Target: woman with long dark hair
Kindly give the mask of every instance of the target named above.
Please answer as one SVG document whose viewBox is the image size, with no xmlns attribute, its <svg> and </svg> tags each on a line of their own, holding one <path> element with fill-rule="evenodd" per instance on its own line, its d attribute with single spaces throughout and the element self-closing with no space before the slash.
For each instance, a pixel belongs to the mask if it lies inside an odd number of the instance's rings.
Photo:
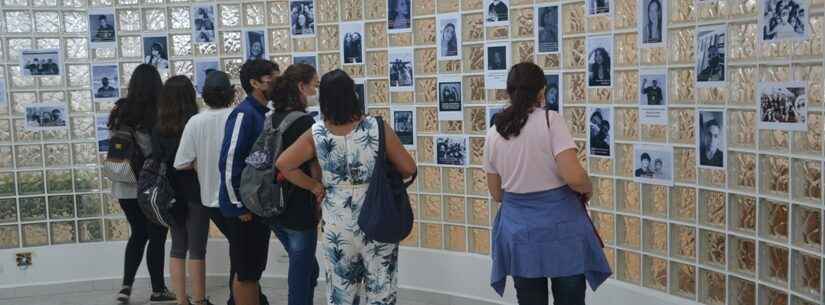
<svg viewBox="0 0 825 305">
<path fill-rule="evenodd" d="M 169 64 L 167 54 L 163 47 L 160 43 L 156 42 L 151 45 L 149 54 L 144 58 L 144 63 L 149 64 L 153 66 L 158 69 L 168 69 Z"/>
<path fill-rule="evenodd" d="M 587 174 L 577 159 L 576 146 L 562 116 L 556 112 L 541 109 L 545 102 L 543 70 L 533 63 L 521 63 L 512 67 L 508 76 L 506 88 L 511 104 L 496 116 L 494 126 L 487 130 L 484 164 L 489 192 L 494 200 L 502 203 L 493 227 L 491 285 L 499 294 L 503 294 L 507 275 L 513 276 L 519 305 L 548 305 L 547 277 L 552 279 L 554 304 L 584 305 L 586 280 L 594 290 L 612 274 L 582 201 L 589 199 L 592 186 Z"/>
<path fill-rule="evenodd" d="M 153 158 L 166 164 L 168 168 L 167 175 L 175 192 L 176 201 L 173 210 L 176 221 L 172 227 L 172 248 L 170 252 L 170 269 L 172 286 L 177 295 L 177 304 L 182 305 L 190 305 L 186 291 L 186 264 L 187 252 L 190 257 L 190 264 L 194 266 L 203 265 L 206 249 L 195 240 L 196 236 L 208 230 L 208 222 L 205 211 L 201 203 L 198 180 L 195 173 L 192 169 L 182 170 L 174 170 L 174 161 L 185 125 L 190 118 L 198 113 L 195 89 L 187 76 L 179 75 L 168 79 L 161 90 L 158 108 L 158 119 L 152 132 Z M 205 287 L 192 287 L 201 294 L 197 296 L 198 305 L 208 304 L 203 294 Z M 197 284 L 205 285 L 205 281 Z"/>
<path fill-rule="evenodd" d="M 125 304 L 129 302 L 134 279 L 148 241 L 149 246 L 146 252 L 147 265 L 150 275 L 153 292 L 150 301 L 175 301 L 174 293 L 169 292 L 164 283 L 164 266 L 165 242 L 167 234 L 167 228 L 151 223 L 144 215 L 137 204 L 137 185 L 133 183 L 126 183 L 113 181 L 111 191 L 113 197 L 117 198 L 130 226 L 130 236 L 126 246 L 124 262 L 124 276 L 121 289 L 116 298 L 118 302 Z M 149 132 L 155 124 L 157 113 L 157 105 L 162 85 L 162 81 L 156 68 L 148 64 L 141 64 L 133 72 L 129 83 L 127 96 L 118 100 L 110 114 L 108 125 L 109 131 L 120 130 L 133 130 L 135 141 L 145 157 L 151 155 L 152 150 Z"/>
<path fill-rule="evenodd" d="M 359 299 L 359 286 L 351 283 L 369 283 L 364 304 L 380 304 L 395 305 L 396 298 L 398 243 L 385 243 L 367 240 L 357 222 L 376 160 L 380 141 L 385 141 L 388 162 L 404 177 L 410 177 L 416 170 L 415 162 L 403 146 L 398 137 L 388 124 L 384 122 L 385 138 L 379 139 L 378 120 L 363 113 L 355 91 L 354 81 L 343 71 L 335 70 L 324 75 L 321 81 L 319 103 L 325 121 L 314 123 L 310 131 L 306 132 L 278 158 L 276 165 L 288 181 L 314 194 L 321 205 L 324 224 L 323 242 L 327 280 L 327 295 L 343 304 L 357 304 Z M 323 173 L 321 182 L 311 178 L 300 166 L 316 157 Z"/>
<path fill-rule="evenodd" d="M 611 61 L 610 56 L 606 49 L 602 47 L 598 47 L 589 53 L 589 60 L 590 62 L 588 71 L 589 77 L 589 86 L 609 86 L 611 83 Z"/>
<path fill-rule="evenodd" d="M 453 23 L 447 23 L 443 28 L 441 34 L 441 56 L 447 57 L 448 56 L 456 56 L 458 48 L 456 28 Z"/>
<path fill-rule="evenodd" d="M 644 28 L 644 43 L 658 43 L 663 42 L 662 37 L 662 22 L 663 18 L 662 13 L 662 5 L 660 0 L 650 0 L 646 8 L 647 16 Z"/>
</svg>

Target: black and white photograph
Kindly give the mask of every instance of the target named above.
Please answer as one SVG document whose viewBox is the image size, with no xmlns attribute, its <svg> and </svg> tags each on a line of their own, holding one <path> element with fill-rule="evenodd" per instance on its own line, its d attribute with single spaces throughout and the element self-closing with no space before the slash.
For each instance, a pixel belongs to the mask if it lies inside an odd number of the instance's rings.
<svg viewBox="0 0 825 305">
<path fill-rule="evenodd" d="M 463 166 L 468 165 L 468 148 L 467 137 L 461 136 L 440 136 L 436 136 L 436 156 L 437 164 L 442 165 Z"/>
<path fill-rule="evenodd" d="M 461 76 L 438 76 L 438 96 L 439 108 L 438 119 L 442 121 L 449 120 L 463 120 L 462 89 Z"/>
<path fill-rule="evenodd" d="M 355 82 L 355 89 L 359 102 L 360 107 L 361 105 L 362 112 L 366 114 L 367 112 L 367 96 L 365 90 L 365 84 L 363 79 L 356 79 Z"/>
<path fill-rule="evenodd" d="M 290 2 L 290 12 L 291 36 L 295 38 L 306 37 L 310 37 L 316 35 L 315 20 L 314 1 L 310 0 L 294 0 Z"/>
<path fill-rule="evenodd" d="M 414 54 L 413 49 L 409 48 L 396 48 L 389 51 L 389 77 L 390 81 L 389 88 L 390 92 L 409 91 L 414 91 L 414 64 L 413 66 Z"/>
<path fill-rule="evenodd" d="M 726 60 L 725 56 L 726 44 L 726 25 L 716 25 L 697 28 L 696 48 L 696 59 L 697 59 L 695 71 L 697 83 L 696 87 L 711 87 L 723 85 L 725 81 L 725 68 Z"/>
<path fill-rule="evenodd" d="M 436 29 L 438 32 L 436 37 L 438 60 L 461 60 L 461 16 L 457 13 L 452 13 L 450 14 L 446 14 L 438 15 Z"/>
<path fill-rule="evenodd" d="M 219 62 L 217 58 L 199 58 L 201 59 L 196 59 L 194 63 L 195 67 L 195 79 L 194 81 L 196 93 L 200 96 L 202 93 L 204 83 L 208 74 L 214 71 L 220 70 L 220 66 Z"/>
<path fill-rule="evenodd" d="M 793 81 L 791 82 L 769 82 L 759 83 L 757 96 L 758 114 L 759 119 L 758 124 L 758 128 L 765 129 L 773 129 L 793 131 L 805 131 L 807 128 L 807 87 L 804 81 Z"/>
<path fill-rule="evenodd" d="M 108 126 L 109 114 L 98 114 L 95 116 L 96 136 L 98 147 L 98 152 L 107 152 L 109 144 L 109 130 Z"/>
<path fill-rule="evenodd" d="M 92 87 L 92 91 L 95 101 L 101 102 L 104 101 L 112 101 L 120 97 L 120 84 L 117 64 L 93 64 L 91 68 Z"/>
<path fill-rule="evenodd" d="M 502 26 L 509 25 L 509 0 L 484 0 L 485 8 L 484 12 L 485 22 L 485 26 Z"/>
<path fill-rule="evenodd" d="M 26 49 L 21 51 L 20 61 L 21 73 L 24 76 L 57 76 L 62 74 L 62 63 L 59 49 Z"/>
<path fill-rule="evenodd" d="M 89 11 L 88 19 L 89 29 L 89 46 L 92 48 L 100 48 L 115 47 L 116 45 L 117 35 L 114 9 L 94 9 Z"/>
<path fill-rule="evenodd" d="M 489 106 L 486 108 L 485 115 L 485 119 L 488 124 L 488 127 L 492 127 L 495 123 L 495 119 L 497 114 L 504 110 L 505 106 L 499 105 L 495 105 L 497 106 Z"/>
<path fill-rule="evenodd" d="M 264 59 L 268 59 L 267 39 L 266 30 L 260 29 L 262 30 L 243 30 L 243 38 L 245 53 L 245 60 Z"/>
<path fill-rule="evenodd" d="M 613 117 L 613 109 L 609 107 L 591 107 L 587 109 L 587 116 L 589 121 L 588 136 L 588 155 L 595 157 L 612 157 L 612 147 L 614 130 Z"/>
<path fill-rule="evenodd" d="M 699 147 L 699 152 L 697 157 L 700 167 L 719 168 L 725 168 L 725 157 L 724 155 L 726 147 L 725 132 L 726 129 L 724 117 L 724 110 L 718 109 L 699 109 L 697 112 L 697 123 L 699 130 L 697 141 L 697 147 Z"/>
<path fill-rule="evenodd" d="M 67 128 L 67 117 L 68 119 L 67 107 L 65 104 L 53 103 L 45 103 L 41 104 L 32 104 L 25 107 L 26 120 L 25 123 L 25 129 L 34 131 L 65 129 Z"/>
<path fill-rule="evenodd" d="M 667 106 L 667 71 L 663 70 L 647 71 L 642 70 L 639 74 L 640 102 L 640 106 Z"/>
<path fill-rule="evenodd" d="M 488 43 L 485 47 L 484 51 L 485 57 L 485 88 L 490 89 L 506 89 L 507 70 L 510 65 L 511 52 L 510 49 L 510 44 L 505 42 L 498 42 L 494 43 Z"/>
<path fill-rule="evenodd" d="M 611 0 L 586 0 L 586 4 L 587 14 L 590 16 L 603 15 L 607 15 L 611 13 L 611 4 L 612 6 Z"/>
<path fill-rule="evenodd" d="M 317 61 L 317 57 L 316 54 L 312 53 L 295 53 L 293 56 L 293 64 L 298 64 L 300 63 L 309 65 L 317 69 L 318 69 Z"/>
<path fill-rule="evenodd" d="M 634 181 L 642 183 L 655 184 L 669 186 L 673 186 L 673 174 L 674 170 L 673 159 L 673 147 L 666 145 L 648 145 L 636 144 L 634 147 Z"/>
<path fill-rule="evenodd" d="M 155 66 L 159 70 L 165 70 L 169 69 L 168 44 L 167 36 L 164 35 L 160 36 L 144 36 L 143 39 L 144 63 Z"/>
<path fill-rule="evenodd" d="M 759 12 L 759 40 L 765 42 L 792 40 L 798 41 L 808 39 L 810 35 L 809 8 L 809 0 L 758 0 Z"/>
<path fill-rule="evenodd" d="M 411 32 L 412 29 L 411 25 L 412 21 L 411 4 L 411 0 L 387 0 L 388 18 L 388 33 Z"/>
<path fill-rule="evenodd" d="M 215 12 L 216 10 L 214 5 L 206 4 L 201 4 L 197 5 L 193 5 L 191 11 L 192 20 L 193 40 L 196 44 L 215 42 L 216 32 L 215 28 L 216 20 Z"/>
<path fill-rule="evenodd" d="M 593 37 L 588 37 L 586 41 L 588 55 L 587 60 L 588 87 L 612 87 L 612 66 L 613 40 L 613 36 L 595 36 Z"/>
<path fill-rule="evenodd" d="M 404 147 L 410 149 L 415 148 L 416 144 L 415 142 L 416 138 L 415 133 L 415 107 L 399 107 L 392 109 L 393 128 Z"/>
<path fill-rule="evenodd" d="M 644 47 L 657 47 L 664 46 L 666 41 L 667 25 L 667 9 L 665 0 L 641 0 L 641 5 L 639 8 L 642 19 L 639 23 L 639 32 L 641 40 L 641 45 Z"/>
<path fill-rule="evenodd" d="M 0 79 L 0 109 L 1 109 L 5 108 L 8 104 L 7 95 L 6 83 L 5 79 Z"/>
<path fill-rule="evenodd" d="M 559 34 L 560 22 L 558 5 L 546 5 L 536 7 L 535 15 L 537 19 L 535 23 L 535 33 L 539 33 L 536 37 L 536 49 L 538 54 L 560 53 Z"/>
<path fill-rule="evenodd" d="M 339 31 L 340 35 L 341 50 L 343 62 L 344 65 L 363 64 L 365 55 L 364 34 L 364 22 L 350 22 L 348 23 L 341 23 Z"/>
<path fill-rule="evenodd" d="M 545 90 L 545 97 L 544 110 L 550 110 L 555 111 L 561 113 L 561 96 L 560 92 L 561 84 L 561 79 L 559 74 L 555 73 L 553 74 L 545 74 L 544 76 L 546 85 Z"/>
</svg>

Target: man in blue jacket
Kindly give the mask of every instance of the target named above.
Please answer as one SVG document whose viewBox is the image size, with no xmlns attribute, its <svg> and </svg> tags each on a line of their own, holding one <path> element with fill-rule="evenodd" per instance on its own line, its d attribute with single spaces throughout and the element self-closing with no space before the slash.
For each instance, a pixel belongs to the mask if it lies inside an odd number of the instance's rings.
<svg viewBox="0 0 825 305">
<path fill-rule="evenodd" d="M 263 297 L 259 298 L 259 281 L 262 273 L 266 267 L 270 234 L 268 226 L 246 209 L 240 199 L 239 189 L 242 171 L 246 165 L 245 160 L 263 128 L 266 114 L 269 110 L 267 106 L 269 99 L 267 95 L 271 81 L 277 76 L 279 69 L 277 65 L 267 60 L 258 59 L 248 61 L 241 67 L 240 74 L 241 84 L 247 95 L 244 101 L 235 108 L 228 117 L 218 166 L 221 174 L 221 183 L 219 193 L 219 203 L 222 214 L 226 217 L 229 234 L 230 258 L 231 267 L 236 276 L 233 282 L 233 293 L 235 304 L 242 305 L 259 305 Z"/>
</svg>

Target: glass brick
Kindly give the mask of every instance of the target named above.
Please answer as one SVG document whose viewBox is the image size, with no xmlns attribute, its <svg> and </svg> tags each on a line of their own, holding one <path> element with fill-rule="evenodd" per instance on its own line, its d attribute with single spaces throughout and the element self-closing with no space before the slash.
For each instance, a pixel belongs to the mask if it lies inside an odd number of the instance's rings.
<svg viewBox="0 0 825 305">
<path fill-rule="evenodd" d="M 30 38 L 9 38 L 7 41 L 7 45 L 8 57 L 9 61 L 14 62 L 18 62 L 20 57 L 21 50 L 26 49 L 30 49 L 34 47 L 33 40 Z"/>
<path fill-rule="evenodd" d="M 49 219 L 53 220 L 58 219 L 70 219 L 75 217 L 75 209 L 74 204 L 73 195 L 61 195 L 57 196 L 48 196 L 48 211 Z"/>
<path fill-rule="evenodd" d="M 60 14 L 57 12 L 47 11 L 42 12 L 35 12 L 35 26 L 36 32 L 41 33 L 56 33 L 60 32 Z"/>
<path fill-rule="evenodd" d="M 265 21 L 266 13 L 266 8 L 265 3 L 261 2 L 257 3 L 244 3 L 245 19 L 245 26 L 257 26 L 264 25 Z"/>
<path fill-rule="evenodd" d="M 5 196 L 11 196 L 16 195 L 16 191 L 15 187 L 16 185 L 15 180 L 15 176 L 13 172 L 0 172 L 0 195 Z"/>
<path fill-rule="evenodd" d="M 86 6 L 86 0 L 62 0 L 64 8 L 65 7 L 70 7 L 77 8 Z"/>
<path fill-rule="evenodd" d="M 46 210 L 46 199 L 43 197 L 25 197 L 19 199 L 20 215 L 21 221 L 32 221 L 43 220 L 47 219 Z"/>
<path fill-rule="evenodd" d="M 25 224 L 21 226 L 23 235 L 22 239 L 24 247 L 32 247 L 39 246 L 48 245 L 49 241 L 48 231 L 46 223 L 37 223 L 33 224 Z"/>
<path fill-rule="evenodd" d="M 26 0 L 4 0 L 4 4 L 8 6 L 28 6 L 28 1 Z"/>
<path fill-rule="evenodd" d="M 55 143 L 53 144 L 45 144 L 44 147 L 45 163 L 47 167 L 52 167 L 67 166 L 71 165 L 70 162 L 70 147 L 68 143 Z"/>
<path fill-rule="evenodd" d="M 23 76 L 21 72 L 20 66 L 10 66 L 9 71 L 11 81 L 9 85 L 13 88 L 18 89 L 24 89 L 33 88 L 36 83 L 36 79 L 32 77 Z M 17 97 L 21 95 L 17 93 L 11 93 L 12 102 Z"/>
<path fill-rule="evenodd" d="M 38 7 L 54 7 L 58 5 L 58 1 L 56 0 L 32 0 L 33 4 L 33 6 Z"/>
<path fill-rule="evenodd" d="M 147 9 L 143 11 L 144 19 L 145 17 L 146 30 L 151 31 L 162 31 L 166 29 L 166 23 L 167 25 L 166 16 L 166 10 L 163 8 L 156 9 Z"/>
<path fill-rule="evenodd" d="M 92 107 L 91 92 L 88 90 L 77 90 L 75 91 L 69 91 L 69 103 L 70 111 L 74 113 L 79 112 L 89 112 L 93 110 Z"/>
<path fill-rule="evenodd" d="M 60 222 L 51 222 L 50 224 L 51 240 L 52 244 L 59 244 L 76 243 L 76 230 L 74 221 L 62 221 Z"/>
<path fill-rule="evenodd" d="M 92 242 L 103 241 L 103 230 L 102 219 L 92 219 L 90 220 L 82 220 L 78 221 L 78 234 L 80 242 Z"/>
<path fill-rule="evenodd" d="M 74 169 L 75 179 L 75 183 L 76 191 L 80 192 L 89 191 L 96 191 L 101 189 L 101 183 L 100 179 L 99 172 L 96 168 L 85 168 L 81 169 Z"/>
<path fill-rule="evenodd" d="M 17 225 L 7 225 L 3 226 L 0 226 L 0 248 L 4 249 L 15 248 L 19 247 L 19 233 Z"/>
<path fill-rule="evenodd" d="M 97 163 L 97 143 L 73 143 L 72 146 L 73 151 L 74 165 L 93 165 Z"/>
<path fill-rule="evenodd" d="M 14 166 L 14 159 L 11 146 L 0 146 L 0 169 L 12 169 Z"/>
<path fill-rule="evenodd" d="M 119 40 L 120 44 L 120 56 L 127 58 L 142 58 L 143 54 L 142 49 L 142 41 L 140 36 L 120 36 Z"/>
<path fill-rule="evenodd" d="M 15 149 L 17 157 L 16 161 L 18 168 L 33 168 L 35 167 L 39 168 L 43 166 L 43 160 L 42 149 L 41 145 L 16 145 Z"/>
<path fill-rule="evenodd" d="M 105 235 L 107 241 L 127 240 L 129 236 L 129 229 L 128 222 L 124 219 L 106 219 L 105 222 L 106 230 Z"/>
<path fill-rule="evenodd" d="M 46 178 L 47 188 L 50 193 L 63 193 L 72 192 L 73 189 L 72 184 L 72 175 L 71 170 L 65 169 L 59 170 L 46 170 Z"/>
<path fill-rule="evenodd" d="M 190 14 L 190 7 L 171 7 L 170 10 L 170 17 L 171 29 L 176 30 L 185 30 L 191 28 L 190 19 L 191 19 Z"/>
<path fill-rule="evenodd" d="M 0 223 L 10 223 L 17 222 L 18 218 L 17 209 L 17 202 L 15 198 L 4 198 L 0 200 Z"/>
<path fill-rule="evenodd" d="M 95 48 L 94 51 L 94 55 L 95 59 L 102 60 L 106 60 L 115 59 L 117 56 L 117 49 L 115 48 Z"/>
<path fill-rule="evenodd" d="M 29 11 L 5 11 L 5 23 L 7 27 L 6 31 L 10 33 L 28 33 L 32 32 L 32 18 Z"/>
<path fill-rule="evenodd" d="M 118 30 L 125 32 L 137 32 L 141 30 L 141 18 L 139 9 L 121 9 L 117 11 L 118 16 L 119 24 Z"/>
<path fill-rule="evenodd" d="M 236 4 L 223 4 L 218 6 L 219 16 L 219 22 L 221 26 L 226 27 L 235 27 L 240 25 L 240 18 L 241 12 L 240 5 Z"/>
<path fill-rule="evenodd" d="M 137 0 L 118 0 L 118 4 L 121 5 L 135 5 L 139 3 L 139 1 Z"/>
<path fill-rule="evenodd" d="M 180 61 L 175 61 L 173 62 L 173 66 L 175 73 L 173 74 L 178 75 L 184 75 L 190 78 L 190 79 L 194 79 L 194 66 L 192 61 L 190 60 L 184 60 Z"/>
<path fill-rule="evenodd" d="M 78 60 L 87 60 L 89 56 L 88 47 L 88 42 L 87 38 L 65 38 L 65 57 L 67 61 Z"/>
<path fill-rule="evenodd" d="M 188 34 L 184 35 L 171 35 L 172 48 L 172 52 L 173 56 L 191 56 L 193 51 L 192 46 L 192 36 Z"/>
<path fill-rule="evenodd" d="M 89 87 L 90 83 L 89 81 L 90 77 L 90 70 L 89 65 L 85 64 L 74 64 L 72 65 L 67 65 L 69 86 L 72 87 Z"/>
<path fill-rule="evenodd" d="M 81 117 L 72 117 L 70 120 L 70 124 L 72 132 L 72 139 L 94 139 L 95 134 L 95 130 L 94 117 L 83 116 Z"/>
<path fill-rule="evenodd" d="M 77 208 L 77 217 L 81 218 L 92 217 L 98 217 L 102 215 L 101 203 L 101 199 L 99 194 L 80 194 L 75 196 Z"/>
</svg>

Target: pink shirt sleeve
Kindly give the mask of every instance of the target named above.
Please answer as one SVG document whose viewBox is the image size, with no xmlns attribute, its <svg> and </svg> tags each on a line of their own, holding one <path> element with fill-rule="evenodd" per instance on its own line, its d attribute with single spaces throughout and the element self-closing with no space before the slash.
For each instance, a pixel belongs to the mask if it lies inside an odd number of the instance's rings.
<svg viewBox="0 0 825 305">
<path fill-rule="evenodd" d="M 485 139 L 484 152 L 483 165 L 485 172 L 489 173 L 498 174 L 498 172 L 493 165 L 493 158 L 494 160 L 492 145 L 492 141 L 495 136 L 495 131 L 491 125 L 491 130 L 489 130 Z"/>
<path fill-rule="evenodd" d="M 550 135 L 550 142 L 554 157 L 555 156 L 564 151 L 572 148 L 575 149 L 577 147 L 567 126 L 565 121 L 561 115 L 554 111 L 550 111 L 549 114 L 550 127 L 549 131 Z"/>
</svg>

